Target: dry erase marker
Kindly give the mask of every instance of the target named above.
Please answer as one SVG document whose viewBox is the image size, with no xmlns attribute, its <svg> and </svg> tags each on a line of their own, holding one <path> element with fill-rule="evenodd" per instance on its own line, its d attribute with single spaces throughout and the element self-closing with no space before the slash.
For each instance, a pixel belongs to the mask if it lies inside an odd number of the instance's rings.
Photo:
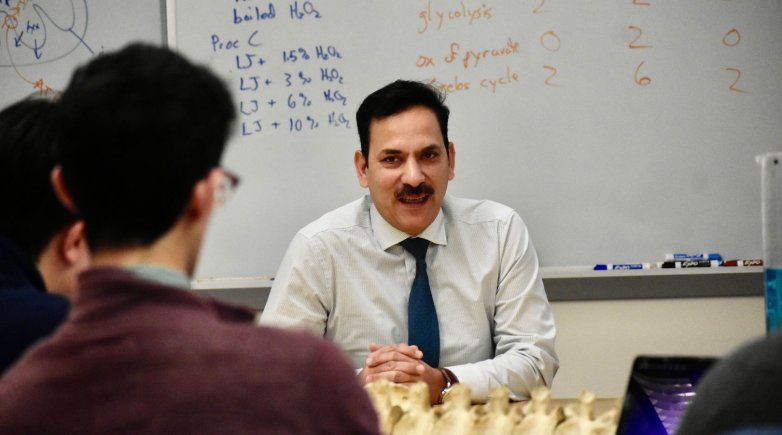
<svg viewBox="0 0 782 435">
<path fill-rule="evenodd" d="M 740 267 L 759 266 L 763 266 L 763 259 L 750 259 L 748 260 L 727 260 L 722 262 L 722 266 L 729 267 Z"/>
<path fill-rule="evenodd" d="M 718 253 L 707 253 L 696 253 L 692 254 L 684 253 L 680 253 L 666 254 L 665 257 L 666 260 L 682 260 L 680 261 L 689 260 L 722 260 L 722 256 Z"/>
<path fill-rule="evenodd" d="M 653 266 L 649 263 L 627 263 L 623 264 L 596 264 L 592 270 L 636 270 L 649 269 Z"/>
<path fill-rule="evenodd" d="M 720 261 L 716 260 L 676 260 L 674 261 L 666 261 L 661 263 L 660 266 L 662 268 L 681 268 L 704 267 L 720 267 Z"/>
</svg>

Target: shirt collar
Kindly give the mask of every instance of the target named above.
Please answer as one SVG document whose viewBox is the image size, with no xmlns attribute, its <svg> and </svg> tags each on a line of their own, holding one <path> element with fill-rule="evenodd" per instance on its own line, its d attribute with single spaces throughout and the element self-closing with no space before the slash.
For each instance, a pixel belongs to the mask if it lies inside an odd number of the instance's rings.
<svg viewBox="0 0 782 435">
<path fill-rule="evenodd" d="M 375 237 L 384 251 L 404 240 L 413 236 L 406 233 L 394 227 L 383 218 L 375 206 L 370 199 L 370 220 L 372 229 Z M 416 236 L 428 240 L 433 244 L 442 245 L 447 245 L 447 238 L 445 228 L 445 217 L 441 207 L 436 218 L 423 232 Z"/>
<path fill-rule="evenodd" d="M 145 280 L 150 281 L 169 286 L 185 289 L 190 289 L 190 280 L 186 274 L 178 270 L 157 265 L 149 264 L 133 264 L 124 266 L 124 268 L 138 278 Z"/>
</svg>

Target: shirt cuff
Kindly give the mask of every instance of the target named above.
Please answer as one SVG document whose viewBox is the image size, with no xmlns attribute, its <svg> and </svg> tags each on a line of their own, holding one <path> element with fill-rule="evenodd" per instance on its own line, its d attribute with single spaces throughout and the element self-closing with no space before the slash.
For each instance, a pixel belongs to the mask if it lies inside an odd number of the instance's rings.
<svg viewBox="0 0 782 435">
<path fill-rule="evenodd" d="M 450 367 L 446 367 L 458 378 L 460 384 L 464 384 L 469 386 L 471 391 L 471 398 L 473 402 L 485 402 L 488 398 L 489 394 L 488 383 L 484 381 L 484 377 L 479 368 L 472 364 L 468 364 L 466 365 L 462 365 Z"/>
</svg>

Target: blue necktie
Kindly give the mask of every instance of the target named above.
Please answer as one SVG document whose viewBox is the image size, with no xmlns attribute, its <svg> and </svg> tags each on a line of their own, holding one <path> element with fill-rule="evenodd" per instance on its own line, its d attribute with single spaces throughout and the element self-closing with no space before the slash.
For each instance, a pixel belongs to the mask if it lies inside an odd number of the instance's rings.
<svg viewBox="0 0 782 435">
<path fill-rule="evenodd" d="M 416 258 L 416 273 L 410 293 L 408 307 L 408 345 L 416 345 L 423 353 L 423 359 L 429 366 L 437 368 L 439 365 L 439 356 L 440 350 L 439 329 L 437 315 L 429 283 L 426 267 L 426 252 L 430 241 L 419 238 L 411 238 L 403 241 L 399 244 Z"/>
</svg>

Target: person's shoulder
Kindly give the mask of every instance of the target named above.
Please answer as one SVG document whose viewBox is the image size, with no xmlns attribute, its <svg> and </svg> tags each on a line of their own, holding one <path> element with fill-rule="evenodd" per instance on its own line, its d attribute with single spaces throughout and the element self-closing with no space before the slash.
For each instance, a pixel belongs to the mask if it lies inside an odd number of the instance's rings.
<svg viewBox="0 0 782 435">
<path fill-rule="evenodd" d="M 298 346 L 302 344 L 308 347 L 329 347 L 330 343 L 321 337 L 311 332 L 304 329 L 285 328 L 269 325 L 256 325 L 253 329 L 266 339 L 289 343 L 285 346 Z"/>
<path fill-rule="evenodd" d="M 305 345 L 308 347 L 319 347 L 324 345 L 328 346 L 329 342 L 317 335 L 304 329 L 289 328 L 285 328 L 269 325 L 254 325 L 253 332 L 263 339 L 275 341 L 282 343 L 288 343 L 284 346 L 296 347 L 300 345 Z"/>
<path fill-rule="evenodd" d="M 15 290 L 1 289 L 0 294 L 0 342 L 2 346 L 0 350 L 0 373 L 22 356 L 24 352 L 32 347 L 41 340 L 49 336 L 66 320 L 69 310 L 69 302 L 61 296 L 41 293 L 36 290 Z"/>
<path fill-rule="evenodd" d="M 68 312 L 70 305 L 69 300 L 60 295 L 48 293 L 39 294 L 39 298 L 37 298 L 36 305 L 42 308 L 42 311 L 44 311 L 50 315 L 57 317 L 63 316 Z"/>
<path fill-rule="evenodd" d="M 269 326 L 262 326 L 257 328 L 267 341 L 267 346 L 256 350 L 259 360 L 252 365 L 253 369 L 267 376 L 253 376 L 243 381 L 246 389 L 258 388 L 260 394 L 271 395 L 281 402 L 296 406 L 307 402 L 309 411 L 296 417 L 304 422 L 302 427 L 312 423 L 321 433 L 359 433 L 374 434 L 378 433 L 377 415 L 366 392 L 356 379 L 356 374 L 342 350 L 324 338 L 303 330 L 281 329 Z M 324 394 L 331 398 L 324 400 Z"/>
<path fill-rule="evenodd" d="M 237 336 L 244 336 L 245 340 L 241 340 L 247 348 L 243 350 L 238 346 L 236 350 L 247 358 L 257 360 L 260 367 L 273 362 L 289 364 L 293 367 L 304 368 L 316 368 L 320 370 L 336 367 L 343 369 L 349 369 L 349 364 L 343 353 L 333 344 L 323 338 L 303 329 L 290 329 L 267 325 L 255 325 L 243 329 Z"/>
<path fill-rule="evenodd" d="M 517 215 L 516 211 L 510 207 L 501 203 L 491 200 L 484 199 L 480 200 L 456 197 L 447 195 L 443 203 L 443 211 L 446 217 L 453 220 L 469 223 L 476 223 L 496 221 L 504 221 L 509 220 L 512 216 Z"/>
<path fill-rule="evenodd" d="M 321 233 L 330 231 L 346 229 L 357 227 L 367 228 L 370 226 L 369 213 L 371 201 L 367 195 L 326 213 L 304 227 L 298 233 L 307 238 L 311 238 Z"/>
<path fill-rule="evenodd" d="M 782 427 L 782 415 L 778 411 L 778 404 L 782 399 L 782 366 L 778 363 L 782 357 L 782 334 L 774 334 L 747 343 L 715 363 L 706 373 L 696 387 L 696 395 L 683 417 L 678 433 L 695 434 L 734 433 L 767 433 L 747 431 L 759 427 L 771 428 Z"/>
<path fill-rule="evenodd" d="M 721 361 L 716 364 L 723 376 L 733 376 L 735 369 L 750 370 L 757 374 L 769 376 L 769 379 L 782 380 L 782 367 L 779 363 L 782 358 L 782 334 L 771 334 L 769 336 L 757 339 L 742 346 L 727 356 Z"/>
<path fill-rule="evenodd" d="M 70 304 L 67 299 L 59 295 L 41 292 L 34 288 L 21 288 L 17 287 L 9 288 L 4 287 L 0 293 L 0 310 L 4 319 L 9 319 L 23 317 L 27 323 L 33 320 L 36 322 L 47 321 L 58 324 L 63 321 L 69 310 Z"/>
</svg>

